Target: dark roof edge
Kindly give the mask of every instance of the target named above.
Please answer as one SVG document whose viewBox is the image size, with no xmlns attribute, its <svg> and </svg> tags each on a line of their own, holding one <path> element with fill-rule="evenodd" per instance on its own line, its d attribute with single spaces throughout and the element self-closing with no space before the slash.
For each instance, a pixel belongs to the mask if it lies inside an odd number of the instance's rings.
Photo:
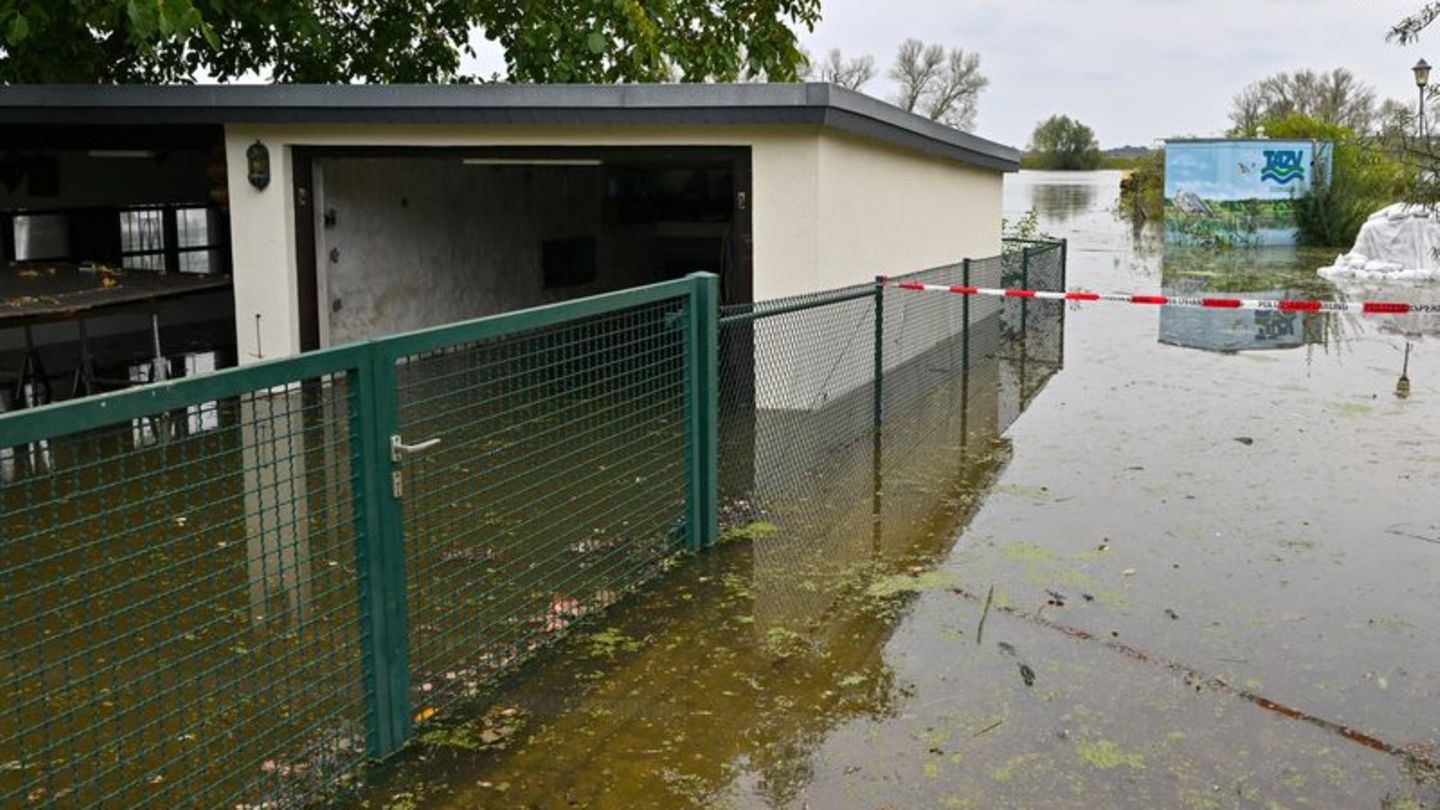
<svg viewBox="0 0 1440 810">
<path fill-rule="evenodd" d="M 822 83 L 797 84 L 585 85 L 199 85 L 177 86 L 0 86 L 0 124 L 126 125 L 280 123 L 588 125 L 816 125 L 880 140 L 900 147 L 1000 171 L 1017 171 L 1020 153 L 1013 148 L 947 127 L 857 92 Z"/>
</svg>

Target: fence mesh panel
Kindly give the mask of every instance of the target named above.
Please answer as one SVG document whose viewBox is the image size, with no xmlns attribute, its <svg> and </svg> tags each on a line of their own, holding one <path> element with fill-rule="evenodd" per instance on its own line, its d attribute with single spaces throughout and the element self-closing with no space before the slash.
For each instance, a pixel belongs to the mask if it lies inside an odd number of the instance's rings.
<svg viewBox="0 0 1440 810">
<path fill-rule="evenodd" d="M 983 372 L 997 390 L 1002 431 L 1060 365 L 1064 306 L 1038 301 L 906 291 L 888 285 L 879 299 L 872 284 L 825 293 L 723 308 L 720 332 L 721 360 L 720 438 L 722 522 L 732 534 L 746 534 L 745 526 L 774 526 L 815 538 L 850 522 L 847 513 L 868 503 L 876 486 L 877 458 L 914 451 L 923 433 L 896 429 L 895 425 L 921 413 L 931 400 L 969 394 L 956 380 Z M 1063 290 L 1063 249 L 1057 243 L 1009 244 L 1005 255 L 942 266 L 889 280 L 985 287 L 1017 286 L 1024 277 L 1037 289 Z M 882 452 L 874 442 L 876 342 L 883 367 L 880 402 L 886 442 Z M 876 328 L 876 306 L 883 309 L 878 336 Z"/>
<path fill-rule="evenodd" d="M 1046 363 L 1057 365 L 1063 361 L 1063 322 L 1064 302 L 1044 300 L 1004 299 L 1005 328 L 1007 355 L 1018 358 L 1023 356 L 1028 363 Z M 1001 257 L 1005 265 L 1002 283 L 1003 287 L 1055 291 L 1065 291 L 1065 256 L 1061 246 L 1048 243 L 1013 246 Z"/>
<path fill-rule="evenodd" d="M 0 457 L 0 694 L 0 806 L 192 807 L 298 803 L 356 767 L 364 756 L 366 727 L 360 653 L 347 378 L 319 376 L 274 389 L 257 390 L 10 447 Z"/>
<path fill-rule="evenodd" d="M 418 716 L 473 691 L 486 676 L 509 667 L 566 631 L 578 619 L 602 610 L 661 570 L 681 547 L 685 529 L 686 373 L 685 299 L 674 299 L 562 325 L 404 358 L 398 365 L 401 432 L 409 442 L 439 438 L 440 445 L 405 462 L 403 512 L 409 621 L 412 704 Z"/>
<path fill-rule="evenodd" d="M 0 418 L 0 695 L 0 806 L 285 807 L 304 805 L 353 774 L 369 753 L 403 743 L 407 716 L 424 721 L 666 568 L 687 537 L 692 478 L 700 464 L 697 359 L 700 285 L 685 281 L 569 304 L 545 314 L 520 313 Z M 1063 309 L 1041 303 L 858 287 L 722 310 L 719 331 L 719 467 L 722 528 L 752 538 L 784 528 L 824 542 L 757 544 L 757 568 L 777 575 L 759 587 L 793 588 L 785 572 L 869 555 L 887 532 L 877 517 L 874 539 L 855 535 L 855 517 L 877 509 L 887 468 L 892 505 L 923 494 L 896 464 L 921 452 L 945 454 L 983 424 L 1003 430 L 1063 360 Z M 907 280 L 1003 287 L 1017 271 L 1032 289 L 1063 288 L 1063 249 L 1034 244 L 1028 252 L 926 270 Z M 392 498 L 388 439 L 392 429 L 412 445 L 439 438 L 439 445 L 396 462 L 401 497 Z"/>
</svg>

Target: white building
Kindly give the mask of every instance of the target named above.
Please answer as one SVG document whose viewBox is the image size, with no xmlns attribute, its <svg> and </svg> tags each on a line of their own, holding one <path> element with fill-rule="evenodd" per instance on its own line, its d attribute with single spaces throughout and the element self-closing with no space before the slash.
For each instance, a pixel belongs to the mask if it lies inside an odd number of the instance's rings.
<svg viewBox="0 0 1440 810">
<path fill-rule="evenodd" d="M 700 269 L 720 273 L 724 303 L 761 301 L 1000 252 L 1002 175 L 1019 167 L 1016 150 L 942 126 L 862 94 L 823 84 L 606 86 L 332 86 L 0 87 L 0 247 L 8 261 L 101 261 L 133 267 L 230 274 L 234 289 L 158 304 L 167 325 L 211 318 L 234 330 L 236 359 L 246 362 L 675 277 Z M 52 323 L 41 342 L 74 339 Z M 0 352 L 17 339 L 0 331 Z"/>
</svg>

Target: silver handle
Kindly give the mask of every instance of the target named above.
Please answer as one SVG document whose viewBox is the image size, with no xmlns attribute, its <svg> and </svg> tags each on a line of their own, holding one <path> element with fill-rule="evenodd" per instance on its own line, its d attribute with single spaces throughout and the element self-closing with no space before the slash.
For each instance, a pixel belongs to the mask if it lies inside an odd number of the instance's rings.
<svg viewBox="0 0 1440 810">
<path fill-rule="evenodd" d="M 393 462 L 397 463 L 401 462 L 404 456 L 429 450 L 440 444 L 442 440 L 438 437 L 416 443 L 412 445 L 403 444 L 401 435 L 391 435 L 391 457 Z"/>
</svg>

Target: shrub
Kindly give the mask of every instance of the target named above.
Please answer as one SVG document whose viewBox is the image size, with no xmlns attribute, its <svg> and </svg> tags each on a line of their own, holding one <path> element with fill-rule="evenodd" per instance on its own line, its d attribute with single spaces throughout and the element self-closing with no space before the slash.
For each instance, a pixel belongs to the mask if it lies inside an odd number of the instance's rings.
<svg viewBox="0 0 1440 810">
<path fill-rule="evenodd" d="M 1373 142 L 1357 136 L 1349 129 L 1303 116 L 1294 115 L 1267 121 L 1265 125 L 1267 136 L 1278 139 L 1330 141 L 1330 170 L 1326 172 L 1323 161 L 1318 161 L 1311 189 L 1296 200 L 1295 210 L 1300 244 L 1312 246 L 1351 246 L 1368 215 L 1384 207 L 1407 198 L 1414 188 L 1414 174 L 1406 164 Z"/>
<path fill-rule="evenodd" d="M 1164 150 L 1155 150 L 1142 158 L 1131 172 L 1122 178 L 1120 189 L 1120 213 L 1136 224 L 1148 221 L 1160 221 L 1164 215 L 1164 197 L 1165 155 Z"/>
</svg>

